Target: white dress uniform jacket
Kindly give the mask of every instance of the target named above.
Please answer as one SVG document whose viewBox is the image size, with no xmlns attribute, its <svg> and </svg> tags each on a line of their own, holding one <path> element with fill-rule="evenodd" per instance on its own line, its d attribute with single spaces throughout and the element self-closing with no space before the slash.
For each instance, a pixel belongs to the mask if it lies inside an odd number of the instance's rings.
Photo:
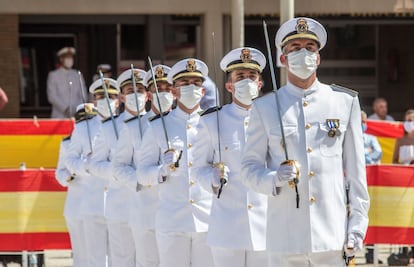
<svg viewBox="0 0 414 267">
<path fill-rule="evenodd" d="M 301 175 L 298 186 L 300 197 L 300 207 L 296 209 L 295 190 L 285 184 L 278 195 L 272 196 L 274 178 L 278 167 L 285 159 L 274 93 L 256 100 L 252 110 L 245 149 L 242 162 L 242 174 L 246 183 L 256 191 L 269 195 L 267 249 L 272 252 L 289 254 L 319 252 L 334 250 L 342 250 L 347 234 L 352 232 L 365 236 L 368 223 L 369 198 L 367 190 L 360 109 L 358 97 L 345 92 L 335 91 L 329 86 L 317 81 L 305 91 L 289 83 L 278 91 L 281 112 L 286 140 L 287 151 L 290 159 L 298 160 L 301 167 Z M 327 119 L 339 119 L 339 132 L 333 137 L 329 137 Z M 347 219 L 345 185 L 346 180 L 350 187 L 350 217 Z"/>
<path fill-rule="evenodd" d="M 50 72 L 47 79 L 47 92 L 48 100 L 52 107 L 51 118 L 68 118 L 74 114 L 77 106 L 83 102 L 81 88 L 79 80 L 79 75 L 75 70 L 71 69 L 67 70 L 62 67 Z M 72 85 L 68 84 L 72 81 Z M 68 113 L 72 112 L 72 114 Z"/>
<path fill-rule="evenodd" d="M 114 126 L 110 118 L 104 121 L 94 143 L 94 152 L 92 155 L 89 168 L 91 173 L 97 178 L 94 184 L 90 188 L 97 199 L 101 198 L 101 204 L 98 205 L 104 208 L 104 214 L 106 219 L 115 222 L 127 222 L 130 209 L 128 198 L 129 194 L 129 189 L 121 182 L 117 180 L 113 174 L 113 171 L 111 162 L 114 158 L 114 149 L 118 141 L 115 132 Z M 133 115 L 128 112 L 124 112 L 114 118 L 119 140 L 125 137 L 119 134 L 124 120 L 131 118 Z M 104 202 L 104 194 L 106 190 L 106 197 Z"/>
<path fill-rule="evenodd" d="M 67 168 L 66 169 L 65 161 L 68 153 L 70 142 L 71 137 L 70 136 L 63 139 L 60 144 L 59 155 L 57 166 L 55 171 L 55 175 L 56 179 L 61 186 L 66 187 L 68 186 L 68 181 L 66 181 L 70 178 L 71 174 Z"/>
<path fill-rule="evenodd" d="M 240 173 L 241 167 L 241 162 L 240 158 L 245 144 L 245 134 L 249 121 L 249 111 L 233 103 L 223 106 L 219 112 L 220 134 L 221 160 L 230 170 L 227 184 L 223 188 L 220 198 L 214 197 L 211 211 L 209 228 L 207 239 L 209 245 L 218 247 L 248 250 L 265 250 L 267 196 L 256 192 L 245 186 L 242 182 Z M 213 164 L 219 162 L 218 153 L 219 149 L 216 111 L 201 117 L 198 127 L 198 138 L 194 147 L 194 167 L 197 178 L 206 190 L 212 190 L 213 174 Z"/>
<path fill-rule="evenodd" d="M 90 141 L 92 144 L 101 125 L 101 121 L 99 116 L 95 116 L 88 120 L 84 120 L 76 124 L 72 134 L 69 150 L 66 159 L 66 165 L 71 174 L 75 174 L 75 178 L 69 186 L 65 206 L 65 217 L 70 216 L 75 216 L 78 218 L 84 214 L 83 205 L 86 200 L 87 196 L 84 192 L 89 183 L 94 179 L 86 169 L 86 160 L 87 156 L 90 152 Z M 88 126 L 89 124 L 89 129 L 91 141 L 88 140 Z"/>
<path fill-rule="evenodd" d="M 112 162 L 113 166 L 114 175 L 117 180 L 127 185 L 129 189 L 130 201 L 131 206 L 129 216 L 129 223 L 131 227 L 136 227 L 142 229 L 155 229 L 155 217 L 158 207 L 158 185 L 147 184 L 145 185 L 138 185 L 138 178 L 137 167 L 140 162 L 138 160 L 138 155 L 142 150 L 142 139 L 140 132 L 138 117 L 134 117 L 133 119 L 127 120 L 125 122 L 121 128 L 120 135 L 122 138 L 118 141 L 117 146 L 114 152 L 114 157 Z M 149 125 L 149 119 L 155 115 L 152 111 L 141 115 L 141 125 L 143 134 L 144 134 Z"/>
<path fill-rule="evenodd" d="M 166 231 L 197 232 L 206 232 L 208 228 L 208 218 L 210 213 L 211 203 L 211 194 L 202 188 L 201 185 L 194 180 L 192 167 L 193 163 L 193 145 L 197 135 L 197 126 L 200 117 L 197 111 L 189 115 L 178 107 L 164 117 L 168 135 L 172 148 L 178 151 L 182 151 L 182 156 L 179 162 L 179 166 L 175 172 L 172 172 L 165 182 L 159 185 L 159 206 L 156 217 L 156 230 Z M 140 185 L 145 185 L 158 184 L 159 174 L 162 164 L 162 154 L 168 149 L 165 137 L 161 118 L 151 121 L 149 129 L 145 132 L 142 144 L 142 152 L 139 156 L 138 177 Z"/>
</svg>

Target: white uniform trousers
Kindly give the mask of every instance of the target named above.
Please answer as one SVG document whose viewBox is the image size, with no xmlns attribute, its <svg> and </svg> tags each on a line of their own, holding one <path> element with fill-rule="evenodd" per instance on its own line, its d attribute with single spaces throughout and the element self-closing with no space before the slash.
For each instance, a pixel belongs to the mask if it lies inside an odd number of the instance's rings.
<svg viewBox="0 0 414 267">
<path fill-rule="evenodd" d="M 155 230 L 147 229 L 141 229 L 134 227 L 130 230 L 132 230 L 134 242 L 135 243 L 136 267 L 158 267 L 159 263 L 158 246 L 157 246 Z"/>
<path fill-rule="evenodd" d="M 343 258 L 343 251 L 327 251 L 329 252 L 324 252 L 301 254 L 282 254 L 270 252 L 268 253 L 269 259 L 269 267 L 281 267 L 279 266 L 288 267 L 299 267 L 297 266 L 306 267 L 345 267 L 345 262 Z"/>
<path fill-rule="evenodd" d="M 84 230 L 83 225 L 83 221 L 79 219 L 71 219 L 65 218 L 70 238 L 71 245 L 72 251 L 73 263 L 73 267 L 78 267 L 87 266 L 88 258 L 88 254 L 86 249 L 85 240 Z"/>
<path fill-rule="evenodd" d="M 86 215 L 84 221 L 84 232 L 86 240 L 86 249 L 88 253 L 88 267 L 111 267 L 110 261 L 111 263 L 110 257 L 108 239 L 108 235 L 106 219 L 102 216 L 98 216 Z"/>
<path fill-rule="evenodd" d="M 206 243 L 206 233 L 188 232 L 167 232 L 157 231 L 156 234 L 157 242 L 159 250 L 160 262 L 160 267 L 212 267 L 214 266 L 210 247 Z"/>
<path fill-rule="evenodd" d="M 218 247 L 212 246 L 211 249 L 213 257 L 214 263 L 214 267 L 266 267 L 268 264 L 268 256 L 266 251 L 250 251 L 239 249 L 234 249 Z"/>
<path fill-rule="evenodd" d="M 111 257 L 111 262 L 112 266 L 116 266 L 135 267 L 135 248 L 134 241 L 131 230 L 127 222 L 119 222 L 107 221 L 108 232 L 109 248 L 110 253 Z"/>
</svg>

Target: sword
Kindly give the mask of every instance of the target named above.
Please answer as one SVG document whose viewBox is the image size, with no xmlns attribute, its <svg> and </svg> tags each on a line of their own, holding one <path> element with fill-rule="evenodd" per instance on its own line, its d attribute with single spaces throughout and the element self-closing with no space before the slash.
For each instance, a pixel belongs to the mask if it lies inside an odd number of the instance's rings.
<svg viewBox="0 0 414 267">
<path fill-rule="evenodd" d="M 85 113 L 86 115 L 86 107 L 85 109 L 86 99 L 84 90 L 84 86 L 81 72 L 79 70 L 78 72 L 79 80 L 81 92 L 82 99 L 84 104 Z M 87 129 L 88 138 L 91 154 L 92 152 L 92 141 L 90 128 L 89 121 L 90 120 L 86 119 L 86 123 Z"/>
<path fill-rule="evenodd" d="M 103 87 L 106 100 L 110 113 L 110 115 L 114 130 L 117 141 L 119 138 L 119 137 L 115 121 L 111 106 L 110 105 L 109 98 L 108 89 L 105 84 L 103 74 L 101 70 L 99 70 L 99 73 L 102 84 Z"/>
<path fill-rule="evenodd" d="M 220 198 L 224 184 L 226 184 L 226 180 L 224 177 L 224 163 L 222 162 L 221 151 L 220 131 L 219 114 L 219 107 L 218 92 L 218 88 L 215 83 L 215 99 L 217 112 L 216 113 L 217 134 L 218 146 L 218 152 L 219 162 L 215 163 L 213 167 L 219 168 L 221 173 L 220 182 L 220 186 L 218 190 L 217 198 Z M 215 34 L 216 33 L 212 32 L 212 37 L 213 61 L 214 69 L 213 67 L 214 73 L 214 80 L 216 81 L 217 76 L 216 65 L 216 61 L 215 40 Z"/>
<path fill-rule="evenodd" d="M 167 146 L 167 150 L 163 153 L 171 152 L 169 151 L 176 153 L 176 150 L 172 148 L 169 139 L 165 122 L 165 120 L 161 106 L 159 96 L 158 86 L 157 85 L 155 75 L 153 68 L 152 60 L 151 60 L 150 56 L 148 56 L 148 60 L 150 67 L 151 72 L 157 100 L 158 104 L 158 109 L 160 113 L 159 113 L 162 123 L 164 133 Z M 181 158 L 183 151 L 180 151 L 177 161 L 169 166 L 171 171 L 175 171 L 179 166 L 179 161 Z M 165 181 L 165 177 L 163 177 L 164 179 Z"/>
<path fill-rule="evenodd" d="M 350 185 L 345 179 L 345 184 L 346 202 L 347 216 L 349 219 L 351 210 L 350 209 L 350 199 L 349 197 Z M 355 264 L 355 255 L 351 256 L 348 256 L 345 251 L 345 249 L 344 248 L 343 256 L 346 266 L 348 266 L 351 264 L 353 267 Z M 352 249 L 350 248 L 349 248 L 347 249 Z"/>
<path fill-rule="evenodd" d="M 69 81 L 69 99 L 70 97 L 69 102 L 69 118 L 72 118 L 73 116 L 72 111 L 73 113 L 72 106 L 72 92 L 73 90 L 72 81 Z"/>
<path fill-rule="evenodd" d="M 276 81 L 273 63 L 269 37 L 267 29 L 267 25 L 265 21 L 263 21 L 263 26 L 266 44 L 268 54 L 268 58 L 271 75 L 273 89 L 275 96 L 276 103 L 279 123 L 280 123 L 280 127 L 285 154 L 285 161 L 281 163 L 281 165 L 285 164 L 294 165 L 297 171 L 297 174 L 293 181 L 288 183 L 290 186 L 295 188 L 296 194 L 296 207 L 299 208 L 299 199 L 300 201 L 297 185 L 299 181 L 299 167 L 296 161 L 292 160 L 289 160 L 287 149 L 285 136 L 282 118 L 281 114 L 279 98 L 278 97 Z M 277 194 L 279 193 L 276 187 Z"/>
<path fill-rule="evenodd" d="M 140 114 L 139 105 L 137 94 L 136 89 L 137 91 L 136 82 L 136 81 L 134 73 L 134 68 L 132 63 L 131 66 L 131 72 L 133 85 L 133 89 L 134 93 L 136 106 L 137 110 L 138 122 L 139 125 L 140 137 L 142 141 L 142 126 Z"/>
</svg>

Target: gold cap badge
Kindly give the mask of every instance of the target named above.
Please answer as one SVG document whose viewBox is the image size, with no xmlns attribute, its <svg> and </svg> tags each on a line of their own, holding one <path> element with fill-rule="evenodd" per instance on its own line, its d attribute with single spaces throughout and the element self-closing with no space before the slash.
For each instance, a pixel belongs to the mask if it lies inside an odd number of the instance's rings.
<svg viewBox="0 0 414 267">
<path fill-rule="evenodd" d="M 110 87 L 110 81 L 108 80 L 104 80 L 104 83 L 107 89 L 111 88 Z"/>
<path fill-rule="evenodd" d="M 295 30 L 296 28 L 297 33 L 307 33 L 309 28 L 306 20 L 307 19 L 301 18 L 297 20 L 297 24 Z"/>
<path fill-rule="evenodd" d="M 163 78 L 165 76 L 165 72 L 163 67 L 161 66 L 157 66 L 156 71 L 155 69 L 155 74 L 156 78 Z"/>
<path fill-rule="evenodd" d="M 195 60 L 192 59 L 187 61 L 186 69 L 188 72 L 192 72 L 196 71 L 196 64 Z"/>
<path fill-rule="evenodd" d="M 134 70 L 133 72 L 134 74 L 135 80 L 138 81 L 142 80 L 139 75 L 139 71 L 138 70 Z"/>
<path fill-rule="evenodd" d="M 250 54 L 250 49 L 244 48 L 246 49 L 242 49 L 241 52 L 240 58 L 244 63 L 249 62 L 251 61 L 252 57 L 251 52 Z"/>
</svg>

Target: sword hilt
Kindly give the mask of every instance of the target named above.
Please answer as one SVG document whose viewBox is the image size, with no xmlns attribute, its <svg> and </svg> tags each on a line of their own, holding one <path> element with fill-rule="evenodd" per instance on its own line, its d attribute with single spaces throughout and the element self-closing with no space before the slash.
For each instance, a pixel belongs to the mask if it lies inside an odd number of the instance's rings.
<svg viewBox="0 0 414 267">
<path fill-rule="evenodd" d="M 225 166 L 223 162 L 219 162 L 214 164 L 214 167 L 219 169 L 220 171 L 220 186 L 218 190 L 217 198 L 220 198 L 220 196 L 222 192 L 223 187 L 227 182 L 227 180 L 225 178 Z"/>
<path fill-rule="evenodd" d="M 171 172 L 175 172 L 177 170 L 175 169 L 179 167 L 179 162 L 182 156 L 183 151 L 182 150 L 178 153 L 177 150 L 176 150 L 172 148 L 168 149 L 163 153 L 165 154 L 169 152 L 172 152 L 177 155 L 178 154 L 177 159 L 175 162 L 170 164 L 169 167 Z"/>
</svg>

